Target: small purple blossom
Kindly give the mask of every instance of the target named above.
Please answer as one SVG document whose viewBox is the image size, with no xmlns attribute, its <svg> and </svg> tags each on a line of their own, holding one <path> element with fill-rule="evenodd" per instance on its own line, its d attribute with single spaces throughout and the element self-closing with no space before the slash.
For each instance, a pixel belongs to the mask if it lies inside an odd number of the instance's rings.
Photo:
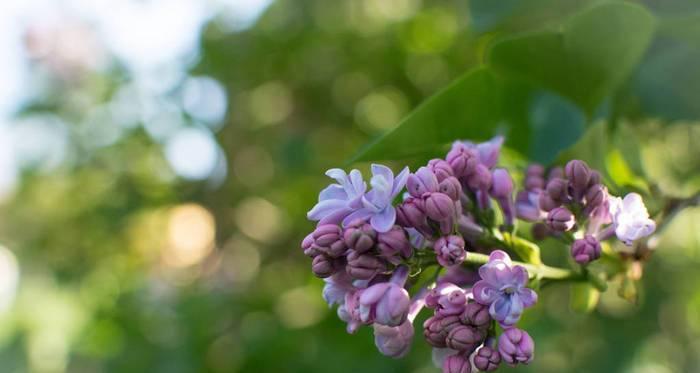
<svg viewBox="0 0 700 373">
<path fill-rule="evenodd" d="M 533 290 L 526 287 L 528 280 L 528 273 L 524 267 L 517 265 L 513 266 L 509 257 L 504 251 L 496 250 L 489 256 L 489 262 L 479 267 L 479 273 L 482 279 L 475 284 L 473 289 L 474 299 L 481 304 L 490 306 L 489 311 L 491 317 L 505 327 L 513 326 L 520 318 L 524 308 L 533 306 L 537 300 L 537 295 Z"/>
<path fill-rule="evenodd" d="M 326 175 L 336 180 L 338 182 L 330 185 L 319 194 L 318 202 L 307 214 L 308 219 L 315 221 L 319 221 L 320 224 L 338 224 L 349 215 L 361 207 L 361 200 L 365 193 L 367 187 L 359 170 L 352 170 L 349 175 L 342 169 L 335 168 L 327 171 Z"/>
<path fill-rule="evenodd" d="M 418 198 L 422 197 L 424 193 L 437 192 L 439 183 L 437 178 L 433 171 L 427 167 L 421 167 L 414 173 L 409 175 L 407 181 L 407 189 L 411 196 Z"/>
<path fill-rule="evenodd" d="M 362 207 L 347 215 L 343 220 L 343 224 L 346 225 L 358 219 L 369 220 L 373 228 L 378 232 L 385 232 L 391 229 L 396 220 L 396 211 L 392 203 L 395 197 L 399 194 L 406 184 L 409 174 L 409 170 L 406 166 L 395 178 L 391 169 L 382 165 L 374 164 L 371 166 L 373 176 L 370 182 L 372 189 L 361 198 Z"/>
<path fill-rule="evenodd" d="M 407 319 L 401 325 L 393 327 L 374 323 L 373 328 L 374 332 L 375 344 L 381 354 L 394 358 L 402 358 L 409 352 L 414 333 L 413 323 Z"/>
<path fill-rule="evenodd" d="M 483 345 L 476 353 L 473 358 L 474 364 L 477 369 L 482 372 L 488 372 L 496 370 L 500 364 L 501 360 L 501 356 L 499 352 L 495 349 L 487 345 Z"/>
<path fill-rule="evenodd" d="M 444 237 L 442 237 L 435 242 L 434 247 L 435 252 L 437 255 L 437 262 L 444 267 L 451 267 L 462 263 L 466 257 L 465 242 L 461 236 L 455 235 Z"/>
<path fill-rule="evenodd" d="M 630 193 L 623 198 L 615 197 L 611 198 L 609 209 L 616 235 L 622 242 L 629 246 L 635 241 L 641 238 L 651 235 L 656 230 L 656 223 L 649 218 L 648 212 L 640 195 L 636 193 Z"/>
<path fill-rule="evenodd" d="M 488 168 L 492 168 L 497 164 L 500 154 L 500 150 L 504 141 L 504 136 L 496 136 L 487 141 L 477 144 L 467 141 L 458 141 L 453 144 L 452 149 L 458 148 L 462 146 L 468 149 L 475 151 L 478 156 L 479 163 L 483 164 Z"/>
</svg>

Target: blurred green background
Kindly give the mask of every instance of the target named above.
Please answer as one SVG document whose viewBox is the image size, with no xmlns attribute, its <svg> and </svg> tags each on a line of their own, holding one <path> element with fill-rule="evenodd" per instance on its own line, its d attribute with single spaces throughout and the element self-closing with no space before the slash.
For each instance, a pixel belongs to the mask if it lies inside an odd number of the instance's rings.
<svg viewBox="0 0 700 373">
<path fill-rule="evenodd" d="M 542 0 L 440 0 L 64 0 L 5 0 L 0 7 L 0 372 L 434 372 L 429 351 L 418 330 L 411 355 L 400 361 L 381 356 L 375 349 L 369 328 L 351 336 L 321 298 L 322 281 L 312 276 L 298 243 L 314 226 L 304 218 L 326 180 L 322 173 L 329 167 L 349 167 L 347 162 L 363 145 L 394 127 L 416 106 L 470 69 L 484 64 L 494 41 L 536 33 L 547 27 L 555 31 L 578 13 L 601 2 Z M 571 151 L 592 163 L 606 168 L 615 191 L 641 190 L 658 201 L 696 196 L 700 180 L 700 5 L 697 1 L 649 0 L 635 2 L 653 16 L 654 31 L 636 59 L 604 61 L 611 70 L 625 68 L 598 92 L 586 86 L 569 93 L 566 88 L 603 70 L 591 55 L 569 55 L 565 66 L 591 62 L 590 68 L 556 71 L 563 61 L 536 43 L 506 55 L 503 70 L 526 66 L 503 108 L 507 121 L 477 127 L 479 140 L 500 132 L 509 137 L 505 161 L 521 167 L 528 159 L 549 163 L 591 128 L 600 128 Z M 700 372 L 700 209 L 690 207 L 679 214 L 657 240 L 657 251 L 646 268 L 637 306 L 619 298 L 613 285 L 592 314 L 580 315 L 569 310 L 567 287 L 548 287 L 523 322 L 538 345 L 536 361 L 520 372 Z M 613 17 L 591 28 L 624 46 L 635 43 L 641 31 L 633 24 L 623 31 L 608 27 L 626 19 Z"/>
</svg>

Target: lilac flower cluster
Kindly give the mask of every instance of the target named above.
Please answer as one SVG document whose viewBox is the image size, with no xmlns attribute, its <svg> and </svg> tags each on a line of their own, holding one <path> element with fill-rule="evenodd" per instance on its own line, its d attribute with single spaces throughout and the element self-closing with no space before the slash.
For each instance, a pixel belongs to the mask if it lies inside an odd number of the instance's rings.
<svg viewBox="0 0 700 373">
<path fill-rule="evenodd" d="M 364 325 L 373 327 L 376 347 L 383 355 L 398 358 L 408 354 L 414 335 L 414 321 L 423 308 L 432 309 L 433 315 L 423 325 L 424 338 L 434 349 L 434 360 L 446 372 L 493 371 L 504 361 L 508 365 L 528 364 L 534 357 L 534 342 L 528 333 L 516 326 L 525 310 L 537 302 L 538 295 L 529 285 L 532 266 L 512 261 L 505 251 L 513 248 L 504 238 L 516 231 L 516 218 L 533 222 L 533 235 L 537 238 L 552 236 L 569 243 L 572 256 L 577 263 L 587 264 L 601 256 L 601 240 L 616 236 L 626 244 L 651 234 L 655 228 L 639 196 L 633 193 L 622 199 L 609 195 L 598 174 L 581 161 L 571 161 L 563 168 L 551 168 L 548 173 L 543 166 L 531 165 L 526 172 L 523 189 L 514 199 L 514 182 L 508 170 L 496 167 L 504 138 L 499 136 L 483 143 L 455 142 L 444 159 L 434 159 L 412 173 L 405 167 L 397 176 L 387 166 L 371 165 L 370 189 L 359 171 L 330 170 L 325 174 L 336 181 L 321 192 L 317 203 L 308 213 L 308 219 L 318 222 L 316 228 L 302 242 L 303 253 L 311 258 L 311 271 L 325 281 L 323 296 L 330 307 L 336 305 L 339 318 L 347 323 L 348 332 L 353 333 Z M 430 267 L 437 267 L 437 274 L 427 283 L 420 280 Z"/>
<path fill-rule="evenodd" d="M 630 193 L 623 199 L 609 195 L 607 188 L 602 184 L 600 173 L 591 169 L 584 161 L 572 160 L 566 164 L 565 168 L 551 168 L 545 180 L 545 169 L 539 165 L 532 165 L 528 168 L 524 182 L 524 190 L 517 193 L 515 207 L 517 216 L 521 219 L 538 223 L 533 226 L 533 237 L 543 238 L 549 235 L 569 235 L 574 240 L 570 248 L 572 258 L 581 265 L 585 265 L 601 257 L 601 242 L 615 235 L 628 246 L 637 240 L 650 235 L 655 229 L 655 222 L 651 220 L 640 196 L 635 193 Z"/>
</svg>

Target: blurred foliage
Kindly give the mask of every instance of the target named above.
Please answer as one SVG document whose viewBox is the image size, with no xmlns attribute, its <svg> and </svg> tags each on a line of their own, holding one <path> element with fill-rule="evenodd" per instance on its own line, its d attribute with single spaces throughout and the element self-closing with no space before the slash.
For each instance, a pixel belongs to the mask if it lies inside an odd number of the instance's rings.
<svg viewBox="0 0 700 373">
<path fill-rule="evenodd" d="M 212 129 L 225 160 L 210 178 L 200 181 L 184 180 L 169 166 L 162 140 L 154 135 L 156 120 L 135 119 L 127 127 L 120 122 L 145 107 L 122 105 L 95 120 L 90 110 L 137 95 L 128 90 L 134 79 L 118 62 L 105 71 L 86 71 L 77 80 L 42 75 L 44 91 L 21 112 L 22 118 L 50 117 L 64 123 L 69 139 L 65 161 L 47 168 L 45 159 L 24 170 L 17 190 L 1 207 L 0 239 L 18 258 L 21 274 L 17 299 L 0 318 L 0 364 L 2 372 L 391 372 L 433 372 L 429 349 L 417 332 L 413 351 L 405 360 L 386 359 L 375 350 L 368 328 L 352 336 L 321 299 L 322 282 L 312 276 L 297 244 L 312 227 L 303 217 L 326 181 L 323 170 L 342 165 L 366 143 L 373 143 L 362 159 L 399 159 L 413 165 L 440 154 L 454 137 L 483 139 L 499 132 L 507 136 L 506 162 L 521 167 L 528 159 L 549 163 L 576 156 L 601 169 L 615 194 L 638 190 L 649 199 L 652 213 L 664 213 L 681 199 L 698 195 L 699 185 L 700 61 L 699 4 L 691 1 L 560 1 L 304 0 L 277 0 L 251 28 L 231 32 L 218 17 L 207 24 L 188 75 L 212 77 L 226 88 L 228 111 L 223 124 Z M 700 365 L 700 292 L 698 208 L 683 210 L 661 236 L 639 288 L 639 305 L 633 306 L 617 296 L 622 280 L 603 294 L 577 288 L 586 298 L 570 299 L 567 287 L 545 289 L 536 308 L 525 315 L 524 325 L 537 341 L 537 359 L 520 372 L 692 372 Z M 547 264 L 566 259 L 544 244 L 542 255 Z M 101 134 L 120 127 L 118 140 L 100 145 Z M 189 129 L 203 126 L 188 114 L 176 115 Z M 178 86 L 165 98 L 177 97 Z"/>
</svg>

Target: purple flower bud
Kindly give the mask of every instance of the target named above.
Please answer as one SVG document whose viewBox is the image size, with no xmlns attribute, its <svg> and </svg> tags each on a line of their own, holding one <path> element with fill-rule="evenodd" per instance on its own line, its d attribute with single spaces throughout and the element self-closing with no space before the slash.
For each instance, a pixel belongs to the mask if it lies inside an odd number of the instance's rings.
<svg viewBox="0 0 700 373">
<path fill-rule="evenodd" d="M 393 327 L 377 324 L 373 325 L 375 340 L 375 345 L 381 354 L 394 358 L 402 358 L 409 352 L 414 333 L 414 328 L 411 320 L 407 320 L 397 327 Z"/>
<path fill-rule="evenodd" d="M 491 323 L 492 319 L 489 313 L 489 307 L 475 302 L 473 302 L 466 305 L 464 312 L 460 316 L 460 320 L 462 324 L 472 326 L 479 329 L 488 329 Z"/>
<path fill-rule="evenodd" d="M 438 300 L 438 305 L 436 309 L 436 313 L 445 316 L 451 316 L 460 315 L 464 310 L 467 303 L 467 298 L 464 290 L 458 288 L 451 291 L 442 296 Z"/>
<path fill-rule="evenodd" d="M 338 271 L 340 266 L 339 262 L 323 254 L 315 256 L 312 262 L 312 271 L 317 277 L 321 278 L 325 278 L 329 277 Z"/>
<path fill-rule="evenodd" d="M 459 201 L 462 191 L 462 187 L 460 182 L 454 177 L 450 176 L 442 180 L 439 185 L 438 191 L 449 196 L 453 201 Z"/>
<path fill-rule="evenodd" d="M 451 330 L 461 325 L 458 316 L 452 315 L 442 315 L 438 313 L 433 316 L 424 322 L 424 335 L 428 343 L 435 347 L 442 348 L 447 347 L 446 340 L 447 336 Z"/>
<path fill-rule="evenodd" d="M 394 273 L 390 282 L 380 283 L 371 286 L 363 291 L 360 297 L 360 319 L 364 322 L 373 322 L 381 325 L 392 326 L 398 326 L 406 321 L 410 305 L 410 300 L 408 292 L 403 287 L 408 275 L 408 267 L 400 266 Z"/>
<path fill-rule="evenodd" d="M 465 243 L 462 236 L 452 235 L 447 237 L 442 237 L 437 240 L 434 245 L 434 249 L 437 255 L 437 262 L 444 267 L 449 267 L 460 264 L 466 259 Z"/>
<path fill-rule="evenodd" d="M 476 146 L 479 156 L 480 163 L 491 169 L 497 164 L 500 153 L 500 150 L 504 141 L 504 136 L 496 136 L 491 139 L 485 142 L 477 144 Z"/>
<path fill-rule="evenodd" d="M 347 247 L 359 253 L 363 253 L 370 250 L 375 245 L 377 234 L 370 224 L 362 220 L 356 220 L 346 227 L 343 235 L 344 241 Z"/>
<path fill-rule="evenodd" d="M 468 358 L 460 355 L 453 355 L 448 357 L 443 361 L 442 372 L 445 373 L 471 373 L 472 369 L 471 364 Z"/>
<path fill-rule="evenodd" d="M 586 207 L 586 211 L 591 211 L 595 208 L 602 205 L 605 201 L 607 197 L 607 190 L 603 185 L 599 184 L 594 184 L 588 188 L 585 195 Z"/>
<path fill-rule="evenodd" d="M 304 239 L 301 246 L 305 255 L 310 257 L 312 258 L 322 253 L 314 243 L 313 233 L 309 233 Z"/>
<path fill-rule="evenodd" d="M 428 162 L 428 168 L 434 173 L 437 178 L 438 182 L 442 182 L 444 180 L 449 177 L 455 176 L 453 169 L 447 161 L 440 159 L 433 159 Z"/>
<path fill-rule="evenodd" d="M 492 173 L 492 185 L 490 190 L 490 194 L 493 198 L 498 199 L 509 199 L 512 197 L 513 187 L 513 181 L 510 175 L 507 170 L 500 168 L 496 168 Z"/>
<path fill-rule="evenodd" d="M 553 200 L 559 203 L 565 203 L 569 201 L 568 191 L 569 183 L 565 180 L 561 178 L 553 178 L 547 183 L 546 190 L 548 196 Z"/>
<path fill-rule="evenodd" d="M 524 184 L 526 190 L 537 190 L 544 189 L 545 185 L 545 181 L 543 177 L 537 176 L 526 176 Z"/>
<path fill-rule="evenodd" d="M 557 207 L 549 212 L 547 219 L 547 226 L 552 230 L 556 232 L 563 232 L 568 231 L 573 228 L 575 224 L 575 220 L 574 216 L 567 208 L 563 207 Z"/>
<path fill-rule="evenodd" d="M 486 335 L 485 331 L 483 329 L 479 329 L 469 326 L 460 325 L 460 326 L 453 328 L 449 333 L 446 339 L 446 343 L 449 348 L 459 351 L 471 352 L 485 339 Z"/>
<path fill-rule="evenodd" d="M 425 199 L 425 212 L 428 217 L 436 221 L 441 221 L 454 218 L 455 216 L 455 202 L 450 197 L 445 194 L 436 192 L 437 193 L 430 193 Z"/>
<path fill-rule="evenodd" d="M 342 238 L 342 229 L 338 225 L 332 224 L 321 224 L 316 228 L 312 234 L 316 244 L 320 246 L 327 246 L 338 240 Z"/>
<path fill-rule="evenodd" d="M 534 356 L 534 342 L 527 332 L 517 328 L 511 328 L 505 330 L 499 338 L 498 345 L 498 350 L 503 360 L 513 367 L 519 363 L 525 364 L 529 364 L 532 360 Z"/>
<path fill-rule="evenodd" d="M 415 228 L 421 231 L 422 228 L 427 226 L 426 216 L 424 211 L 425 205 L 423 200 L 418 198 L 408 197 L 402 204 L 397 207 L 397 223 L 402 226 Z"/>
<path fill-rule="evenodd" d="M 493 171 L 492 176 L 493 181 L 490 192 L 491 196 L 496 199 L 503 213 L 504 219 L 505 226 L 513 226 L 515 215 L 515 209 L 512 195 L 513 191 L 513 182 L 511 177 L 507 170 L 499 168 Z"/>
<path fill-rule="evenodd" d="M 577 263 L 584 265 L 589 263 L 599 258 L 601 254 L 601 247 L 599 242 L 594 236 L 590 235 L 586 235 L 583 239 L 578 239 L 572 244 L 571 251 L 572 256 Z"/>
<path fill-rule="evenodd" d="M 577 202 L 581 199 L 587 188 L 589 183 L 591 170 L 585 162 L 580 160 L 572 160 L 567 163 L 565 167 L 565 174 L 571 185 L 573 197 Z"/>
<path fill-rule="evenodd" d="M 378 242 L 377 246 L 379 253 L 383 256 L 388 258 L 400 254 L 404 257 L 410 257 L 412 253 L 411 245 L 403 228 L 395 225 L 391 230 L 387 232 L 379 233 L 377 238 Z"/>
<path fill-rule="evenodd" d="M 539 206 L 540 209 L 546 212 L 549 212 L 558 207 L 562 204 L 556 201 L 545 192 L 542 193 L 541 193 L 538 200 Z"/>
<path fill-rule="evenodd" d="M 353 278 L 361 280 L 370 280 L 379 273 L 387 270 L 386 265 L 384 261 L 374 255 L 367 253 L 361 253 L 351 250 L 347 256 L 347 265 L 346 270 L 349 275 Z"/>
<path fill-rule="evenodd" d="M 461 143 L 455 143 L 450 151 L 447 155 L 446 160 L 453 170 L 455 176 L 459 178 L 463 178 L 467 177 L 474 172 L 474 170 L 479 161 L 479 157 L 476 151 Z"/>
<path fill-rule="evenodd" d="M 478 350 L 473 359 L 475 367 L 480 371 L 484 372 L 488 372 L 496 370 L 500 364 L 501 360 L 500 352 L 489 346 L 485 345 Z"/>
<path fill-rule="evenodd" d="M 421 167 L 415 173 L 408 176 L 407 185 L 406 183 L 407 189 L 411 196 L 419 198 L 426 193 L 436 192 L 438 189 L 438 181 L 436 175 L 427 167 Z"/>
<path fill-rule="evenodd" d="M 426 307 L 435 309 L 439 307 L 439 303 L 441 298 L 446 296 L 455 291 L 463 291 L 461 288 L 452 283 L 446 282 L 442 282 L 429 291 L 425 298 Z"/>
<path fill-rule="evenodd" d="M 488 191 L 492 184 L 492 177 L 491 173 L 487 167 L 482 164 L 480 164 L 475 167 L 474 171 L 467 179 L 467 185 L 473 190 L 477 190 Z"/>
</svg>

